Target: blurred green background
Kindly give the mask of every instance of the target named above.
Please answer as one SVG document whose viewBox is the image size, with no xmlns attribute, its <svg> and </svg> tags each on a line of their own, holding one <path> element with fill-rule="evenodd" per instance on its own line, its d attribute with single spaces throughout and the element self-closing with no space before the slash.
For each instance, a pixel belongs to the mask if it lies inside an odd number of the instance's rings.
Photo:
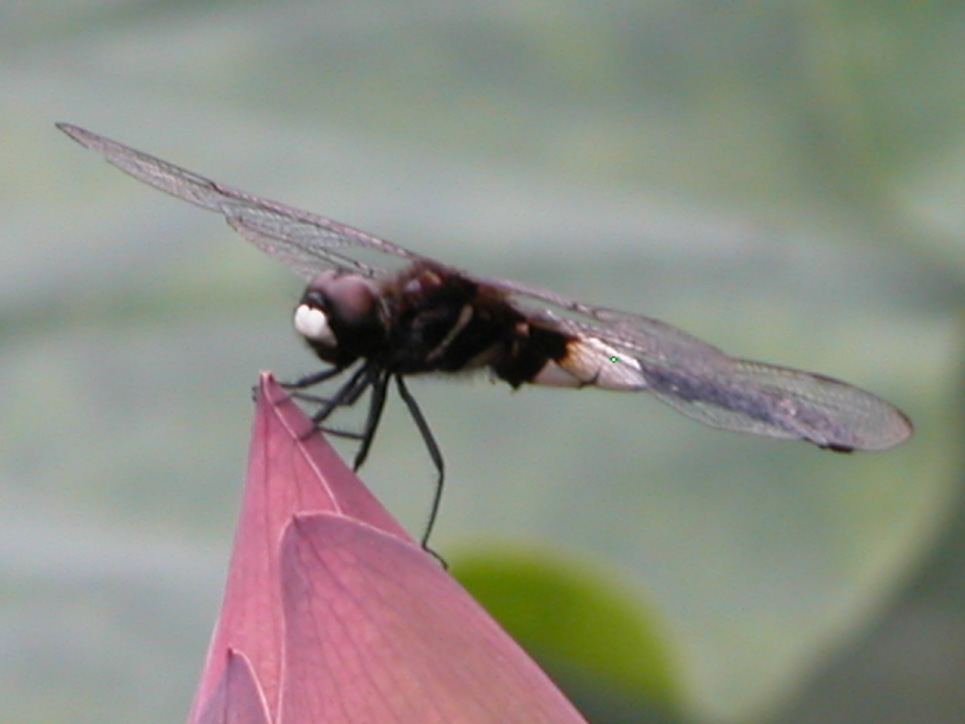
<svg viewBox="0 0 965 724">
<path fill-rule="evenodd" d="M 736 354 L 840 376 L 898 403 L 918 425 L 913 442 L 886 454 L 848 456 L 705 429 L 643 395 L 509 389 L 487 382 L 416 381 L 412 384 L 446 454 L 449 482 L 434 546 L 546 664 L 593 722 L 959 722 L 965 707 L 965 527 L 961 491 L 961 354 L 965 267 L 965 4 L 920 2 L 672 3 L 623 0 L 552 2 L 92 2 L 48 0 L 0 7 L 0 401 L 0 722 L 164 722 L 184 719 L 217 609 L 245 464 L 251 389 L 261 368 L 288 380 L 317 368 L 288 323 L 301 282 L 227 229 L 219 219 L 133 182 L 56 132 L 53 121 L 71 121 L 241 188 L 334 217 L 460 267 L 540 285 L 583 300 L 660 317 Z M 363 477 L 416 534 L 430 504 L 432 469 L 416 431 L 394 400 Z"/>
</svg>

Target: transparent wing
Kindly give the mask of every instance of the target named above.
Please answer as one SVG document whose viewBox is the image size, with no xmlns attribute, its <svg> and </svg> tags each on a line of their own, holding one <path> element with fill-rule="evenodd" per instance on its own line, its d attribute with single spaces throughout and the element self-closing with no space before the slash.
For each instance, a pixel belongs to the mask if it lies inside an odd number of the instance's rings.
<svg viewBox="0 0 965 724">
<path fill-rule="evenodd" d="M 169 194 L 206 209 L 221 213 L 232 227 L 262 250 L 284 262 L 301 276 L 310 279 L 323 269 L 332 268 L 375 276 L 381 272 L 380 268 L 372 266 L 352 256 L 353 250 L 366 249 L 412 261 L 424 258 L 396 245 L 327 218 L 256 196 L 211 180 L 175 165 L 70 124 L 60 123 L 56 126 L 80 144 L 103 155 L 110 163 L 137 179 Z"/>
<path fill-rule="evenodd" d="M 781 438 L 802 438 L 826 448 L 879 450 L 891 447 L 910 437 L 912 425 L 899 410 L 872 394 L 837 380 L 806 372 L 728 357 L 721 350 L 659 320 L 579 303 L 549 292 L 500 279 L 469 277 L 500 290 L 535 323 L 564 332 L 575 340 L 560 365 L 579 381 L 615 389 L 646 390 L 684 414 L 715 427 Z M 70 124 L 57 124 L 60 129 L 81 144 L 102 154 L 109 162 L 134 177 L 165 192 L 199 206 L 223 214 L 229 224 L 250 241 L 308 279 L 324 269 L 333 268 L 373 276 L 383 273 L 352 255 L 360 250 L 371 250 L 408 261 L 431 260 L 347 225 L 235 189 Z M 543 304 L 537 308 L 528 303 L 535 300 Z M 564 314 L 544 308 L 548 304 Z"/>
<path fill-rule="evenodd" d="M 659 320 L 580 303 L 543 290 L 503 280 L 472 277 L 478 281 L 501 289 L 529 319 L 569 335 L 576 339 L 559 365 L 579 380 L 605 387 L 648 391 L 683 414 L 714 427 L 772 437 L 808 440 L 822 447 L 841 451 L 889 449 L 909 438 L 913 426 L 901 411 L 873 394 L 833 378 L 793 369 L 729 357 L 717 348 Z M 545 303 L 559 309 L 564 315 L 544 308 Z M 526 302 L 540 301 L 538 308 Z"/>
</svg>

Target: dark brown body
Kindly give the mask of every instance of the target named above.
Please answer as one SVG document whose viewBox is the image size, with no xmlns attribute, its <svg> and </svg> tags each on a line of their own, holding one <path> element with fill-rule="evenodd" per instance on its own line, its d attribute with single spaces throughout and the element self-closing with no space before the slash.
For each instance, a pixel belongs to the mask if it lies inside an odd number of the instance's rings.
<svg viewBox="0 0 965 724">
<path fill-rule="evenodd" d="M 516 387 L 533 380 L 546 366 L 564 358 L 569 337 L 557 331 L 535 325 L 511 305 L 500 291 L 477 283 L 441 265 L 419 261 L 394 276 L 379 281 L 359 280 L 372 286 L 372 304 L 365 314 L 348 316 L 339 313 L 337 282 L 346 276 L 324 276 L 310 286 L 301 302 L 316 306 L 326 313 L 337 343 L 336 347 L 306 337 L 308 342 L 323 360 L 345 368 L 361 358 L 367 359 L 391 374 L 406 375 L 436 372 L 458 372 L 490 367 L 497 377 Z"/>
</svg>

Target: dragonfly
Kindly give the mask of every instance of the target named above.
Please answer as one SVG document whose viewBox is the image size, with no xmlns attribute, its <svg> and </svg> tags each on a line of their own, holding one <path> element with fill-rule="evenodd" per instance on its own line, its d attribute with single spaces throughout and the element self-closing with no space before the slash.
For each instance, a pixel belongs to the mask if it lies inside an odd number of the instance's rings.
<svg viewBox="0 0 965 724">
<path fill-rule="evenodd" d="M 239 190 L 76 126 L 58 122 L 59 129 L 124 172 L 161 191 L 221 215 L 234 230 L 309 282 L 294 311 L 294 327 L 326 367 L 287 385 L 296 394 L 329 380 L 343 380 L 331 397 L 302 395 L 320 406 L 312 419 L 321 428 L 335 411 L 352 406 L 368 393 L 368 408 L 360 433 L 336 432 L 360 441 L 353 465 L 358 469 L 368 456 L 392 383 L 419 430 L 438 476 L 422 545 L 426 547 L 439 510 L 445 477 L 443 455 L 420 408 L 405 382 L 408 376 L 434 373 L 449 374 L 486 369 L 515 389 L 525 384 L 649 393 L 677 411 L 711 427 L 775 438 L 804 440 L 836 452 L 888 450 L 908 439 L 914 430 L 907 415 L 874 394 L 828 376 L 730 356 L 714 346 L 657 319 L 580 302 L 522 283 L 468 273 L 332 219 Z M 374 264 L 363 259 L 374 255 L 383 262 Z"/>
</svg>

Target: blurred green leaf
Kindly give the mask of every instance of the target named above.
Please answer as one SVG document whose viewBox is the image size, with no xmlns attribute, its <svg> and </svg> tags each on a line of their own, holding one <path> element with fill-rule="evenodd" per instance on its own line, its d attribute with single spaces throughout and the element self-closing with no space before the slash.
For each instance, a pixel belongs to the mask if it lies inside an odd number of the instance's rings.
<svg viewBox="0 0 965 724">
<path fill-rule="evenodd" d="M 560 684 L 582 680 L 583 686 L 636 702 L 636 706 L 670 712 L 678 708 L 681 695 L 676 657 L 667 625 L 643 599 L 615 580 L 615 572 L 577 563 L 573 559 L 550 555 L 544 551 L 502 548 L 497 550 L 489 546 L 451 557 L 451 570 L 456 577 L 549 673 L 561 677 Z"/>
</svg>

